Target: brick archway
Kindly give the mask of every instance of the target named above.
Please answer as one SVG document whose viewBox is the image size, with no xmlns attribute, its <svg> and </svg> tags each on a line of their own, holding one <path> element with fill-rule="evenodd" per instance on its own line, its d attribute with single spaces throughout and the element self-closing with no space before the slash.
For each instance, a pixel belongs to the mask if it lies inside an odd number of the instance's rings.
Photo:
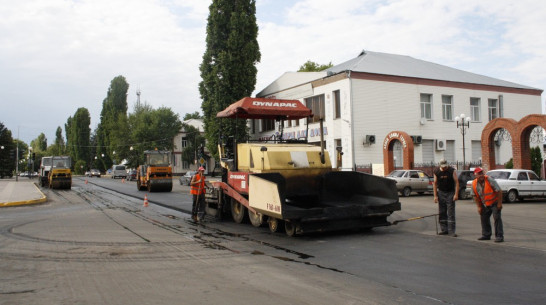
<svg viewBox="0 0 546 305">
<path fill-rule="evenodd" d="M 391 131 L 385 138 L 383 142 L 384 169 L 384 175 L 387 175 L 394 170 L 394 166 L 393 151 L 394 141 L 397 140 L 401 142 L 403 151 L 403 169 L 412 169 L 414 162 L 414 146 L 413 141 L 409 135 L 405 132 L 401 131 Z"/>
<path fill-rule="evenodd" d="M 512 151 L 514 168 L 531 169 L 531 162 L 530 158 L 524 158 L 521 156 L 529 156 L 530 148 L 529 138 L 532 131 L 536 126 L 540 126 L 546 130 L 546 115 L 536 114 L 531 114 L 523 118 L 518 122 L 512 119 L 504 118 L 498 118 L 491 121 L 487 124 L 482 132 L 482 163 L 485 170 L 495 169 L 496 163 L 494 148 L 491 144 L 495 134 L 499 129 L 504 128 L 510 133 L 512 140 Z"/>
</svg>

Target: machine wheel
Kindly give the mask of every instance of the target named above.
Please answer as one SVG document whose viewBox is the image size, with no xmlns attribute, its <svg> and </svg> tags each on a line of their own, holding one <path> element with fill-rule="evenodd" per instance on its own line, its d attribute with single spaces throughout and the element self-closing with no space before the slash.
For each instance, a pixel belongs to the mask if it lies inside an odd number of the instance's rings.
<svg viewBox="0 0 546 305">
<path fill-rule="evenodd" d="M 297 223 L 286 221 L 285 222 L 285 232 L 288 236 L 293 237 L 296 233 L 298 227 Z"/>
<path fill-rule="evenodd" d="M 405 187 L 402 191 L 402 196 L 405 197 L 409 197 L 411 193 L 411 191 L 412 191 L 410 187 Z"/>
<path fill-rule="evenodd" d="M 254 227 L 258 227 L 262 226 L 264 222 L 263 219 L 263 215 L 259 213 L 255 213 L 247 209 L 249 218 L 251 223 Z"/>
<path fill-rule="evenodd" d="M 231 212 L 233 220 L 237 223 L 242 223 L 245 217 L 246 213 L 246 207 L 237 201 L 235 199 L 231 198 Z"/>
<path fill-rule="evenodd" d="M 516 190 L 510 190 L 507 195 L 507 201 L 511 203 L 514 203 L 518 198 L 518 194 Z"/>
<path fill-rule="evenodd" d="M 276 232 L 280 231 L 280 229 L 279 225 L 281 221 L 273 217 L 268 217 L 268 226 L 270 230 L 272 233 L 276 233 Z"/>
</svg>

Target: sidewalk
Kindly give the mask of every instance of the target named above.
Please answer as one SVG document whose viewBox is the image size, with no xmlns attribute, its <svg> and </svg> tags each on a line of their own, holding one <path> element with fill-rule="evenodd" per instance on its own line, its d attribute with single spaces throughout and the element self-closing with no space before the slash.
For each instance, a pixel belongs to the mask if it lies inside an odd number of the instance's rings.
<svg viewBox="0 0 546 305">
<path fill-rule="evenodd" d="M 43 194 L 35 183 L 38 179 L 29 179 L 25 177 L 19 177 L 17 182 L 15 178 L 7 179 L 0 179 L 0 207 L 14 206 L 32 204 L 42 203 L 47 201 L 47 197 Z"/>
</svg>

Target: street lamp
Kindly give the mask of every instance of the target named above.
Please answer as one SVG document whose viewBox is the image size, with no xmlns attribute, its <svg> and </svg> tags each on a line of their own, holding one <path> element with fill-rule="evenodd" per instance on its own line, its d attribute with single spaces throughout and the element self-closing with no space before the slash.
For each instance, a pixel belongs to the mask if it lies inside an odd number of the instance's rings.
<svg viewBox="0 0 546 305">
<path fill-rule="evenodd" d="M 1 146 L 0 147 L 1 151 L 2 150 L 1 156 L 2 154 L 2 159 L 0 160 L 2 168 L 0 168 L 0 177 L 2 177 L 3 179 L 4 164 L 3 151 L 5 147 L 3 145 Z"/>
<path fill-rule="evenodd" d="M 456 117 L 455 119 L 457 126 L 460 130 L 463 138 L 463 169 L 465 169 L 466 162 L 465 157 L 465 135 L 469 127 L 471 118 L 470 117 L 466 117 L 464 113 L 460 114 L 462 115 Z"/>
</svg>

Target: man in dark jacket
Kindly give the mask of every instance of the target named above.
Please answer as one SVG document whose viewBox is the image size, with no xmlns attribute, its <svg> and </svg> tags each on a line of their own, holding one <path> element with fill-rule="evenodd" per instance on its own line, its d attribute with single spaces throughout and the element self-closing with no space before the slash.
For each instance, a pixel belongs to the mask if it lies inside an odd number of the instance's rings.
<svg viewBox="0 0 546 305">
<path fill-rule="evenodd" d="M 459 181 L 457 177 L 456 170 L 448 165 L 446 160 L 442 159 L 440 162 L 440 168 L 434 172 L 434 178 L 433 188 L 434 194 L 434 202 L 438 203 L 439 211 L 439 222 L 441 229 L 440 235 L 448 235 L 453 237 L 457 237 L 456 231 L 455 212 L 455 203 L 458 198 Z"/>
</svg>

